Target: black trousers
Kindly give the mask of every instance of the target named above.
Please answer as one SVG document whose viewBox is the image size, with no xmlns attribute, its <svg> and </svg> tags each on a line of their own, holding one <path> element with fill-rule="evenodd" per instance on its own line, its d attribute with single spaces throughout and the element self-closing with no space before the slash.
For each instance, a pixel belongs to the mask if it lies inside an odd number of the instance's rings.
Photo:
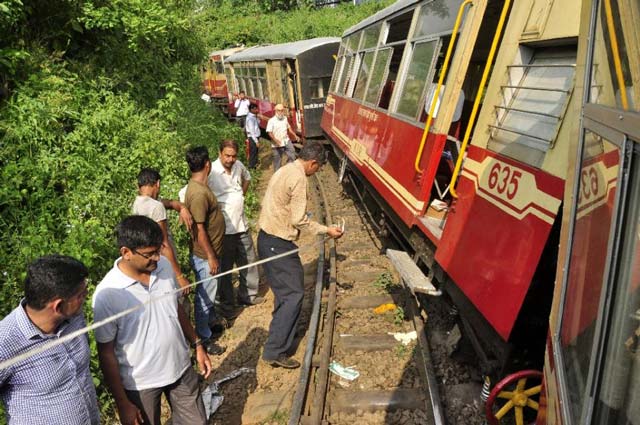
<svg viewBox="0 0 640 425">
<path fill-rule="evenodd" d="M 303 269 L 298 253 L 268 262 L 263 265 L 267 281 L 275 296 L 274 308 L 268 336 L 263 353 L 263 360 L 275 360 L 283 356 L 290 356 L 293 345 L 304 294 L 304 276 Z M 258 238 L 258 251 L 261 259 L 269 258 L 297 248 L 294 243 L 260 231 Z"/>
</svg>

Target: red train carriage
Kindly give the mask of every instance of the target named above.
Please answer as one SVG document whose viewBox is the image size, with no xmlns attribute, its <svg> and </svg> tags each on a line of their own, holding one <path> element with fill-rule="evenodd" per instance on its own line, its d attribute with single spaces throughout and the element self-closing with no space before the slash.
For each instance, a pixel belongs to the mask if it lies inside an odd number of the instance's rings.
<svg viewBox="0 0 640 425">
<path fill-rule="evenodd" d="M 640 315 L 640 140 L 640 30 L 637 24 L 640 13 L 640 4 L 636 1 L 612 0 L 588 0 L 583 3 L 581 26 L 581 52 L 587 59 L 582 128 L 574 143 L 570 144 L 569 156 L 576 165 L 566 180 L 563 231 L 553 307 L 551 312 L 544 369 L 544 380 L 537 424 L 640 424 L 640 365 L 639 361 Z"/>
<path fill-rule="evenodd" d="M 570 140 L 576 137 L 580 102 L 573 92 L 580 66 L 576 62 L 581 1 L 503 0 L 402 0 L 347 30 L 343 35 L 321 126 L 359 183 L 385 211 L 386 227 L 408 243 L 434 285 L 457 304 L 465 334 L 477 351 L 484 371 L 496 378 L 511 368 L 507 361 L 514 348 L 527 348 L 532 365 L 541 366 L 552 294 L 560 224 L 559 213 L 568 166 L 567 154 Z"/>
<path fill-rule="evenodd" d="M 225 62 L 226 58 L 233 54 L 244 50 L 244 46 L 222 50 L 214 51 L 209 54 L 208 62 L 203 67 L 203 89 L 206 94 L 210 96 L 212 103 L 217 106 L 227 115 L 234 112 L 233 105 L 234 94 L 229 91 L 230 67 Z"/>
<path fill-rule="evenodd" d="M 274 45 L 252 47 L 228 57 L 226 62 L 230 67 L 233 88 L 235 92 L 243 91 L 251 101 L 258 104 L 261 124 L 265 129 L 267 120 L 274 115 L 274 106 L 280 102 L 290 110 L 289 119 L 292 128 L 304 139 L 321 137 L 320 121 L 328 92 L 340 38 L 326 37 Z"/>
</svg>

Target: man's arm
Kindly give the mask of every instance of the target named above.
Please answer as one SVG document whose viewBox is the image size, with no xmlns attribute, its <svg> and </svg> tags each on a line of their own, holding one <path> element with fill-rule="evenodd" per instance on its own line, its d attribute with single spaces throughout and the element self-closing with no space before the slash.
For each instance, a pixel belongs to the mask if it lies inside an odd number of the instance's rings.
<svg viewBox="0 0 640 425">
<path fill-rule="evenodd" d="M 296 141 L 300 141 L 300 137 L 295 132 L 287 120 L 287 130 L 289 134 L 293 135 L 293 136 Z"/>
<path fill-rule="evenodd" d="M 275 142 L 275 145 L 279 147 L 282 146 L 283 146 L 281 141 L 276 137 L 275 137 L 273 132 L 269 132 L 269 131 L 267 132 L 273 142 Z"/>
<path fill-rule="evenodd" d="M 206 253 L 211 275 L 217 274 L 219 270 L 219 263 L 209 240 L 207 232 L 204 223 L 196 223 L 197 231 L 197 236 L 195 241 L 203 250 Z"/>
<path fill-rule="evenodd" d="M 180 303 L 178 303 L 178 319 L 184 335 L 191 345 L 195 345 L 196 355 L 196 359 L 200 372 L 206 380 L 209 377 L 212 371 L 212 366 L 209 358 L 202 344 L 202 341 L 197 336 L 194 329 L 189 320 Z"/>
<path fill-rule="evenodd" d="M 161 250 L 161 254 L 167 258 L 171 265 L 174 272 L 176 276 L 177 281 L 181 288 L 184 288 L 182 293 L 185 295 L 189 294 L 191 288 L 189 286 L 190 282 L 188 280 L 183 274 L 181 270 L 178 262 L 173 248 L 171 242 L 168 237 L 167 223 L 165 219 L 161 221 L 157 222 L 162 230 L 163 236 L 163 242 Z"/>
<path fill-rule="evenodd" d="M 114 344 L 115 339 L 109 342 L 97 344 L 98 355 L 100 367 L 104 376 L 107 386 L 111 392 L 116 404 L 121 423 L 124 425 L 139 425 L 143 424 L 143 419 L 141 411 L 127 397 L 120 377 L 117 359 L 115 355 Z"/>
<path fill-rule="evenodd" d="M 180 221 L 184 223 L 187 229 L 191 229 L 193 222 L 192 216 L 188 209 L 180 202 L 176 200 L 161 199 L 163 206 L 167 209 L 172 209 L 178 212 L 180 216 Z"/>
</svg>

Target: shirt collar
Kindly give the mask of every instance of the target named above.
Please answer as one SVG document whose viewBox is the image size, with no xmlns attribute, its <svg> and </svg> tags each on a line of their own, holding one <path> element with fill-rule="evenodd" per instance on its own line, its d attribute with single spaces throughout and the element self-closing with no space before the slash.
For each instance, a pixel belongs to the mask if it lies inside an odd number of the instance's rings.
<svg viewBox="0 0 640 425">
<path fill-rule="evenodd" d="M 23 298 L 16 310 L 16 322 L 18 328 L 27 339 L 32 339 L 36 337 L 43 338 L 51 337 L 53 334 L 49 335 L 45 334 L 31 321 L 26 312 L 26 299 Z M 60 335 L 69 322 L 68 320 L 64 320 L 60 325 L 54 335 Z"/>
<path fill-rule="evenodd" d="M 226 174 L 226 171 L 224 167 L 221 162 L 220 158 L 219 158 L 213 163 L 212 164 L 212 171 L 214 171 L 218 173 L 219 174 Z M 230 174 L 233 175 L 239 165 L 237 160 L 232 166 L 231 169 Z"/>
</svg>

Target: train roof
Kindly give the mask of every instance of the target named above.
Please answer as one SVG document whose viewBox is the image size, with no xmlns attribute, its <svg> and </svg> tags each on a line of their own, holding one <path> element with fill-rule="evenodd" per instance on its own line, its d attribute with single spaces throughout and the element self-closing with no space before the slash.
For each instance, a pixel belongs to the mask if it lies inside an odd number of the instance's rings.
<svg viewBox="0 0 640 425">
<path fill-rule="evenodd" d="M 232 62 L 251 61 L 269 59 L 293 59 L 302 53 L 327 44 L 336 43 L 340 43 L 340 38 L 336 37 L 323 37 L 280 44 L 252 47 L 227 57 L 226 62 Z"/>
<path fill-rule="evenodd" d="M 355 25 L 349 28 L 343 33 L 343 37 L 347 36 L 358 31 L 359 30 L 384 19 L 394 14 L 399 11 L 422 1 L 423 0 L 398 0 L 398 1 L 373 15 L 367 18 Z"/>
<path fill-rule="evenodd" d="M 219 50 L 209 52 L 209 57 L 216 55 L 219 55 L 225 58 L 231 55 L 240 51 L 244 50 L 246 48 L 243 46 L 239 46 L 241 47 L 236 47 Z"/>
</svg>

